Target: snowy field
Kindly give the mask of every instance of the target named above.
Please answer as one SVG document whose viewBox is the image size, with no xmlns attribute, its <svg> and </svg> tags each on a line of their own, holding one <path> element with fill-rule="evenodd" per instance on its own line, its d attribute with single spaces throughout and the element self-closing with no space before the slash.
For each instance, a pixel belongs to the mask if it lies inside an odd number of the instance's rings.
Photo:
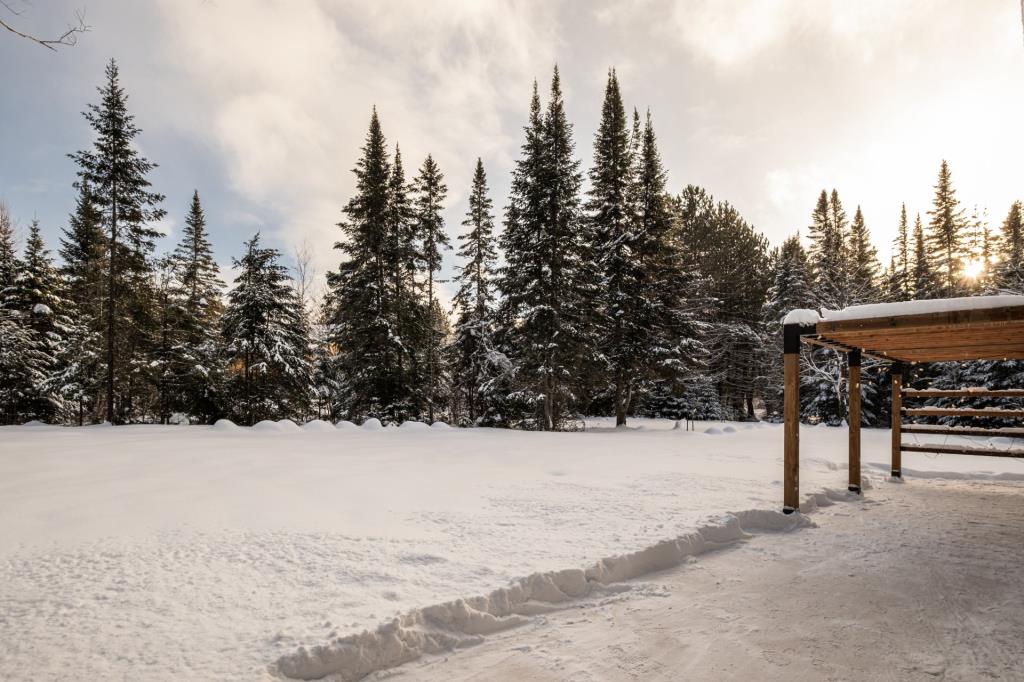
<svg viewBox="0 0 1024 682">
<path fill-rule="evenodd" d="M 666 539 L 685 538 L 690 544 L 734 540 L 738 528 L 724 513 L 767 509 L 771 514 L 737 516 L 749 531 L 781 527 L 781 519 L 782 427 L 773 425 L 698 423 L 696 432 L 672 429 L 672 422 L 635 420 L 636 429 L 616 430 L 595 419 L 583 433 L 550 434 L 410 425 L 383 429 L 285 424 L 251 428 L 129 426 L 73 428 L 30 426 L 0 428 L 0 677 L 16 680 L 97 679 L 275 679 L 285 673 L 308 677 L 333 673 L 339 681 L 371 668 L 416 655 L 444 640 L 402 632 L 338 641 L 418 608 L 467 597 L 492 593 L 529 574 L 592 567 L 606 588 L 586 591 L 588 599 L 622 600 L 643 586 L 619 581 L 679 561 L 682 542 L 669 543 L 677 556 L 665 558 Z M 846 430 L 821 426 L 801 429 L 801 486 L 803 497 L 846 489 Z M 1024 463 L 1010 459 L 903 454 L 907 478 L 1024 481 Z M 565 571 L 515 589 L 533 591 L 530 604 L 512 604 L 513 614 L 539 613 L 561 597 L 585 596 L 572 582 L 584 574 Z M 482 635 L 526 620 L 447 610 L 444 614 L 467 638 L 446 644 L 478 643 Z M 865 473 L 878 485 L 888 468 L 888 430 L 863 432 Z M 354 662 L 348 641 L 363 644 L 362 658 Z M 628 560 L 599 560 L 655 547 Z"/>
</svg>

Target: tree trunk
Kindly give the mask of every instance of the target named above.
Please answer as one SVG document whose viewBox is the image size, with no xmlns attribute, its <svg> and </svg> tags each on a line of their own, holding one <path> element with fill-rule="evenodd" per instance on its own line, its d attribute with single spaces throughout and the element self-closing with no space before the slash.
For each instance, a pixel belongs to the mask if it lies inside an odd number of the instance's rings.
<svg viewBox="0 0 1024 682">
<path fill-rule="evenodd" d="M 626 425 L 626 400 L 623 389 L 623 381 L 622 372 L 618 371 L 616 376 L 615 387 L 615 396 L 614 396 L 616 415 L 616 427 Z"/>
<path fill-rule="evenodd" d="M 111 228 L 110 251 L 108 267 L 108 280 L 107 303 L 108 314 L 107 327 L 107 393 L 106 397 L 107 409 L 107 421 L 112 424 L 116 423 L 114 413 L 115 342 L 115 312 L 114 308 L 115 298 L 114 292 L 115 278 L 115 264 L 117 241 L 117 207 L 116 194 L 117 188 L 115 182 L 110 193 L 115 197 L 111 207 Z"/>
</svg>

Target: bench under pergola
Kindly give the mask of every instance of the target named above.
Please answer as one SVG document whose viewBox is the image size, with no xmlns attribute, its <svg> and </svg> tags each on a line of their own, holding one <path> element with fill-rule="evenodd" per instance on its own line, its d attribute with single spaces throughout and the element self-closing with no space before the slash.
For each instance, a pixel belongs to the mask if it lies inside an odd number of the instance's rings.
<svg viewBox="0 0 1024 682">
<path fill-rule="evenodd" d="M 966 387 L 956 390 L 909 390 L 902 385 L 907 365 L 931 362 L 980 360 L 1024 360 L 1024 296 L 986 296 L 864 305 L 834 311 L 793 310 L 784 319 L 784 510 L 787 514 L 799 509 L 800 348 L 803 342 L 845 353 L 848 365 L 849 491 L 861 493 L 860 368 L 862 356 L 891 363 L 892 409 L 891 475 L 901 477 L 901 452 L 918 451 L 948 454 L 1024 457 L 1024 449 L 999 450 L 966 446 L 902 443 L 902 432 L 974 436 L 1024 437 L 1024 429 L 996 429 L 903 424 L 903 416 L 998 417 L 1024 419 L 1024 410 L 921 407 L 903 408 L 903 401 L 924 398 L 1024 397 L 1023 390 L 992 390 L 981 387 Z"/>
</svg>

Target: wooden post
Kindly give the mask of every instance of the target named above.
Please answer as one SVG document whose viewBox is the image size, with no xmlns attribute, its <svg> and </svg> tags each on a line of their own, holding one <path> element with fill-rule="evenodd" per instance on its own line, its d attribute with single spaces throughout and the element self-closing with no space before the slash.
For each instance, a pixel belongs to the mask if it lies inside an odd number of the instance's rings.
<svg viewBox="0 0 1024 682">
<path fill-rule="evenodd" d="M 894 363 L 891 368 L 891 462 L 891 475 L 895 478 L 901 478 L 901 450 L 902 440 L 901 436 L 902 416 L 902 403 L 903 367 L 902 363 Z"/>
<path fill-rule="evenodd" d="M 799 509 L 799 438 L 800 404 L 799 379 L 800 326 L 795 324 L 784 325 L 784 503 L 783 512 L 789 514 Z"/>
<path fill-rule="evenodd" d="M 848 457 L 849 479 L 848 490 L 859 494 L 861 490 L 861 383 L 860 375 L 861 352 L 858 348 L 847 352 L 848 368 L 848 385 L 849 393 L 848 416 L 849 450 Z"/>
</svg>

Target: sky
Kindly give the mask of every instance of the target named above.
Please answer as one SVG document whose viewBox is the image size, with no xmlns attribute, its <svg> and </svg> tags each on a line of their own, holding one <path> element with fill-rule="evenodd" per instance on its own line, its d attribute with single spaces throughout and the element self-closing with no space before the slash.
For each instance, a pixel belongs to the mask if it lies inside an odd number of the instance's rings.
<svg viewBox="0 0 1024 682">
<path fill-rule="evenodd" d="M 0 60 L 4 73 L 0 104 L 0 193 L 24 230 L 34 216 L 53 250 L 73 206 L 75 169 L 67 154 L 90 146 L 92 136 L 80 112 L 96 100 L 105 62 L 115 57 L 138 126 L 140 151 L 159 166 L 152 174 L 154 189 L 166 195 L 161 250 L 174 248 L 193 189 L 201 194 L 218 260 L 225 268 L 255 230 L 288 255 L 305 243 L 320 274 L 338 266 L 341 210 L 354 188 L 353 168 L 375 105 L 389 143 L 399 143 L 410 178 L 428 152 L 438 161 L 449 184 L 448 230 L 459 235 L 475 158 L 483 158 L 497 210 L 506 204 L 511 169 L 519 151 L 534 78 L 545 93 L 557 62 L 583 168 L 588 169 L 607 71 L 615 66 L 627 106 L 651 110 L 672 192 L 694 183 L 732 204 L 774 244 L 805 228 L 820 189 L 837 188 L 850 216 L 858 204 L 886 263 L 903 201 L 912 215 L 927 212 L 940 162 L 948 159 L 959 198 L 968 210 L 987 211 L 993 227 L 1001 222 L 1013 200 L 1024 198 L 1024 49 L 1019 0 L 750 0 L 661 0 L 494 2 L 483 0 L 138 0 L 7 0 L 21 14 L 3 18 L 21 29 L 45 36 L 59 33 L 80 9 L 91 27 L 76 46 L 54 52 L 0 32 Z M 445 274 L 456 264 L 454 252 L 446 253 Z"/>
</svg>

